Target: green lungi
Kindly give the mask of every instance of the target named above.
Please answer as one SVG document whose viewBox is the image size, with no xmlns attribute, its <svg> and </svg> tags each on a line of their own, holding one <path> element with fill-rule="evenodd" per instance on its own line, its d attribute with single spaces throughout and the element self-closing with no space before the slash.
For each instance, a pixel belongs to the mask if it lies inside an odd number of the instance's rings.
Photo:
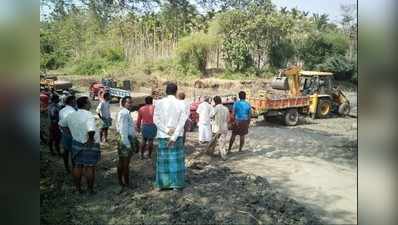
<svg viewBox="0 0 398 225">
<path fill-rule="evenodd" d="M 156 174 L 155 187 L 160 189 L 169 188 L 183 188 L 185 185 L 185 160 L 183 140 L 181 137 L 178 137 L 173 147 L 169 148 L 167 146 L 169 139 L 163 138 L 158 138 L 158 146 L 156 164 Z"/>
</svg>

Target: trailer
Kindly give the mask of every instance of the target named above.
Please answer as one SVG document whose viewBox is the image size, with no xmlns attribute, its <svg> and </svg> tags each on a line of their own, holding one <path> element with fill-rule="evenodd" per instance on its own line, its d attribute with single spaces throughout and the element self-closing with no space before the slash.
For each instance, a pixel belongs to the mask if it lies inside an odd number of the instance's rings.
<svg viewBox="0 0 398 225">
<path fill-rule="evenodd" d="M 288 126 L 295 126 L 298 122 L 299 118 L 299 114 L 307 114 L 310 104 L 310 96 L 295 96 L 283 95 L 271 93 L 261 94 L 258 96 L 252 97 L 248 97 L 249 102 L 253 108 L 253 114 L 256 116 L 263 116 L 264 120 L 270 117 L 283 117 L 284 123 Z"/>
</svg>

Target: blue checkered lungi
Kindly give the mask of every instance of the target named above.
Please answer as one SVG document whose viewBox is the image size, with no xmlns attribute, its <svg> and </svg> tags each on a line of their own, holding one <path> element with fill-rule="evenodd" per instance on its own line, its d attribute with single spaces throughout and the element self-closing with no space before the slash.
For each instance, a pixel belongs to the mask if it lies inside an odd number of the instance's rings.
<svg viewBox="0 0 398 225">
<path fill-rule="evenodd" d="M 95 143 L 91 145 L 87 146 L 81 143 L 74 140 L 72 142 L 72 159 L 75 165 L 91 166 L 95 166 L 100 159 L 101 156 L 100 147 L 99 143 Z"/>
<path fill-rule="evenodd" d="M 167 146 L 169 139 L 163 138 L 158 138 L 158 146 L 156 164 L 156 174 L 155 187 L 163 189 L 164 188 L 183 188 L 185 185 L 185 162 L 184 147 L 182 138 L 178 137 L 175 144 L 172 148 L 168 148 Z"/>
</svg>

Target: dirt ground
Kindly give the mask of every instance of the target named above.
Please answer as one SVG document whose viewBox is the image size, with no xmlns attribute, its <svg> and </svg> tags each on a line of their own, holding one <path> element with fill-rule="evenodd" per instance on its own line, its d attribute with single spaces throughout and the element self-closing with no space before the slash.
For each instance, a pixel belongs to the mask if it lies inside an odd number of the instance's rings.
<svg viewBox="0 0 398 225">
<path fill-rule="evenodd" d="M 188 133 L 186 150 L 187 186 L 182 192 L 165 191 L 157 192 L 153 189 L 154 175 L 154 159 L 140 160 L 136 154 L 131 162 L 132 189 L 120 195 L 116 172 L 117 155 L 115 135 L 115 130 L 111 129 L 111 143 L 102 147 L 102 158 L 98 165 L 96 184 L 97 194 L 93 196 L 86 194 L 78 195 L 72 193 L 73 187 L 71 177 L 64 172 L 62 159 L 49 154 L 47 146 L 41 145 L 41 224 L 356 224 L 357 198 L 357 119 L 353 117 L 342 118 L 333 117 L 328 119 L 316 120 L 301 117 L 300 124 L 294 127 L 283 126 L 277 121 L 252 121 L 244 151 L 237 152 L 237 141 L 227 160 L 222 162 L 217 155 L 204 154 L 204 147 L 198 144 L 196 131 Z M 356 116 L 356 92 L 348 92 L 352 107 L 352 115 Z M 118 105 L 112 104 L 112 117 L 116 116 Z M 43 115 L 41 122 L 44 129 L 47 121 Z"/>
</svg>

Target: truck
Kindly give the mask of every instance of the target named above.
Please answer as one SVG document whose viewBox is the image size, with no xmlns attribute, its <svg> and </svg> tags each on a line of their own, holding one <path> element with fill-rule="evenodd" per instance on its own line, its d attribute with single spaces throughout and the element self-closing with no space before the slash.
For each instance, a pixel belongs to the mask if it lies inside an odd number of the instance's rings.
<svg viewBox="0 0 398 225">
<path fill-rule="evenodd" d="M 287 126 L 295 126 L 298 122 L 300 114 L 305 115 L 309 115 L 313 118 L 326 118 L 333 110 L 339 114 L 344 116 L 349 113 L 349 101 L 340 89 L 334 87 L 332 77 L 333 73 L 316 71 L 304 71 L 295 65 L 286 69 L 280 71 L 278 75 L 274 77 L 271 83 L 271 90 L 265 91 L 258 91 L 256 96 L 249 96 L 248 100 L 254 108 L 255 115 L 262 115 L 265 120 L 270 117 L 281 116 Z"/>
<path fill-rule="evenodd" d="M 65 90 L 70 91 L 72 91 L 71 90 L 73 86 L 72 82 L 65 80 L 60 80 L 56 77 L 58 76 L 49 76 L 45 74 L 41 74 L 40 77 L 40 85 L 41 89 L 47 89 L 51 90 L 52 89 L 58 92 Z"/>
<path fill-rule="evenodd" d="M 89 96 L 94 100 L 98 99 L 102 99 L 103 94 L 107 92 L 110 93 L 111 97 L 116 99 L 117 97 L 118 101 L 122 98 L 126 96 L 131 96 L 133 100 L 133 110 L 137 110 L 138 109 L 145 104 L 145 98 L 150 95 L 149 94 L 132 91 L 131 83 L 128 79 L 123 81 L 123 86 L 119 87 L 117 86 L 117 82 L 113 79 L 103 79 L 100 81 L 96 81 L 92 83 L 89 87 Z"/>
</svg>

